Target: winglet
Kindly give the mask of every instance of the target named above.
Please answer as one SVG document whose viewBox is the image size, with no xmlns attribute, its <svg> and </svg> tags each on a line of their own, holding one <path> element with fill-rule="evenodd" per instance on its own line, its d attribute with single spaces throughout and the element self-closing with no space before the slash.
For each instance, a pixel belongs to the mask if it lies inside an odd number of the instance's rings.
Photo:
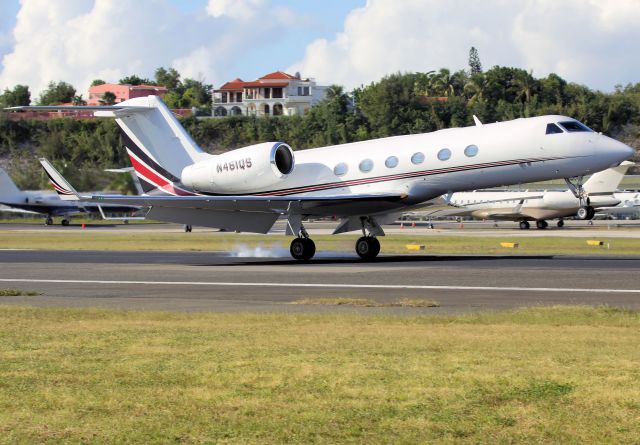
<svg viewBox="0 0 640 445">
<path fill-rule="evenodd" d="M 38 158 L 45 171 L 51 183 L 58 194 L 61 200 L 68 201 L 74 201 L 81 200 L 77 192 L 52 165 L 46 158 Z"/>
<path fill-rule="evenodd" d="M 483 125 L 479 118 L 475 115 L 473 115 L 473 119 L 475 123 L 476 126 L 481 126 Z"/>
</svg>

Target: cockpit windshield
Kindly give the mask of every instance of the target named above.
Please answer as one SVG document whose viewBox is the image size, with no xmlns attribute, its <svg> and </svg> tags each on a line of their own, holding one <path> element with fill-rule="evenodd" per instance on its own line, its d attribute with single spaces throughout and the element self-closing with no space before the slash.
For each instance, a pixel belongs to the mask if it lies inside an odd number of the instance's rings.
<svg viewBox="0 0 640 445">
<path fill-rule="evenodd" d="M 563 133 L 562 129 L 557 125 L 553 123 L 548 123 L 546 129 L 546 133 L 547 135 L 552 134 L 559 134 Z"/>
<path fill-rule="evenodd" d="M 592 130 L 583 124 L 577 121 L 567 121 L 563 122 L 559 122 L 559 125 L 563 128 L 568 132 L 593 132 L 593 130 Z"/>
</svg>

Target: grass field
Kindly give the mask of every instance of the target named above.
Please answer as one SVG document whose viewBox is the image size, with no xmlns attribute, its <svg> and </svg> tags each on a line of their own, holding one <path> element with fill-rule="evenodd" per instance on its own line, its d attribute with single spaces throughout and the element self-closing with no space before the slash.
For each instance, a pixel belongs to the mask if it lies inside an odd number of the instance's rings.
<svg viewBox="0 0 640 445">
<path fill-rule="evenodd" d="M 286 315 L 231 315 L 36 309 L 0 306 L 0 443 L 219 443 L 240 444 L 301 443 L 551 443 L 638 444 L 640 437 L 640 319 L 639 313 L 606 308 L 560 307 L 454 317 L 409 317 Z"/>
<path fill-rule="evenodd" d="M 46 233 L 34 232 L 0 231 L 0 248 L 95 250 L 155 250 L 178 251 L 219 251 L 234 252 L 260 247 L 264 250 L 278 250 L 287 254 L 291 238 L 281 235 L 241 235 L 230 233 L 140 233 L 128 234 L 92 231 L 80 232 L 54 232 Z M 508 237 L 504 238 L 475 236 L 446 236 L 395 235 L 380 238 L 382 253 L 412 253 L 405 248 L 407 244 L 424 244 L 427 248 L 418 254 L 597 254 L 640 255 L 640 238 L 615 238 L 597 237 L 606 244 L 601 247 L 588 246 L 584 238 L 560 237 L 547 238 L 529 237 Z M 313 238 L 319 251 L 339 251 L 352 252 L 357 235 L 343 235 L 339 236 L 321 235 Z M 518 250 L 500 247 L 500 241 L 519 242 Z"/>
</svg>

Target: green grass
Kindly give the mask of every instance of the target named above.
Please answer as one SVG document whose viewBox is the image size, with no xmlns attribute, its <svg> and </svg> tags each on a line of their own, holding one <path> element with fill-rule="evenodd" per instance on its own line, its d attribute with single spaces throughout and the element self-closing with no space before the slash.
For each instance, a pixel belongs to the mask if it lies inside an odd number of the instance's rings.
<svg viewBox="0 0 640 445">
<path fill-rule="evenodd" d="M 0 289 L 0 297 L 26 296 L 34 296 L 41 295 L 37 292 L 28 291 L 24 291 L 17 289 L 13 289 L 7 288 L 9 289 Z"/>
<path fill-rule="evenodd" d="M 451 317 L 428 317 L 201 314 L 38 309 L 0 306 L 0 443 L 215 443 L 238 444 L 292 443 L 469 443 L 566 443 L 637 444 L 640 440 L 640 313 L 609 308 L 559 307 Z"/>
<path fill-rule="evenodd" d="M 440 307 L 439 303 L 433 300 L 414 298 L 416 299 L 403 298 L 387 303 L 381 303 L 374 300 L 363 298 L 333 297 L 335 298 L 306 298 L 294 301 L 290 304 L 313 305 L 343 305 L 369 307 Z"/>
<path fill-rule="evenodd" d="M 291 238 L 280 235 L 240 235 L 232 233 L 207 232 L 203 233 L 119 233 L 87 230 L 70 232 L 36 232 L 4 231 L 0 230 L 0 248 L 95 250 L 155 250 L 178 251 L 234 251 L 240 246 L 252 248 L 259 246 L 288 249 Z M 382 253 L 390 254 L 401 253 L 425 255 L 432 254 L 595 254 L 640 255 L 640 238 L 617 238 L 597 237 L 605 243 L 604 247 L 587 246 L 584 238 L 562 237 L 495 237 L 442 235 L 444 236 L 392 235 L 380 238 Z M 322 235 L 313 237 L 319 251 L 353 251 L 356 235 Z M 419 252 L 407 251 L 406 244 L 426 244 L 426 249 Z M 520 244 L 518 249 L 508 249 L 499 246 L 501 241 L 515 242 Z"/>
</svg>

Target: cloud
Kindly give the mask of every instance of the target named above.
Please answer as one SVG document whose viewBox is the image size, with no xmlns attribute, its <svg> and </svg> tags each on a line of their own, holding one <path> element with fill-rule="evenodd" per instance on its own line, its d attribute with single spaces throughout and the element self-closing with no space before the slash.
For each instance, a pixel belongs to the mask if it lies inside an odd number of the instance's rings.
<svg viewBox="0 0 640 445">
<path fill-rule="evenodd" d="M 233 4 L 223 0 L 210 0 L 206 8 L 194 13 L 185 13 L 167 0 L 91 0 L 66 0 L 62 2 L 46 0 L 22 0 L 13 32 L 14 46 L 12 51 L 4 56 L 0 76 L 0 88 L 9 87 L 19 83 L 30 85 L 33 98 L 51 81 L 63 80 L 73 84 L 79 92 L 85 94 L 90 82 L 98 77 L 111 82 L 132 73 L 151 77 L 158 66 L 174 66 L 183 76 L 204 79 L 210 83 L 219 84 L 237 75 L 231 71 L 238 55 L 244 51 L 273 41 L 265 37 L 274 35 L 274 29 L 290 22 L 293 13 L 285 9 L 272 7 L 269 0 L 234 0 Z M 252 10 L 252 16 L 238 16 L 237 11 Z"/>
<path fill-rule="evenodd" d="M 640 59 L 634 56 L 640 36 L 640 3 L 636 0 L 518 0 L 486 0 L 482 2 L 463 0 L 405 0 L 398 2 L 383 0 L 368 0 L 364 7 L 353 10 L 345 20 L 343 31 L 330 40 L 318 39 L 308 44 L 303 59 L 288 68 L 317 78 L 321 83 L 337 83 L 352 87 L 365 84 L 397 71 L 427 71 L 447 67 L 455 70 L 467 68 L 468 51 L 471 46 L 478 48 L 485 68 L 495 65 L 519 66 L 541 77 L 554 71 L 567 79 L 610 91 L 616 83 L 636 82 Z"/>
</svg>

